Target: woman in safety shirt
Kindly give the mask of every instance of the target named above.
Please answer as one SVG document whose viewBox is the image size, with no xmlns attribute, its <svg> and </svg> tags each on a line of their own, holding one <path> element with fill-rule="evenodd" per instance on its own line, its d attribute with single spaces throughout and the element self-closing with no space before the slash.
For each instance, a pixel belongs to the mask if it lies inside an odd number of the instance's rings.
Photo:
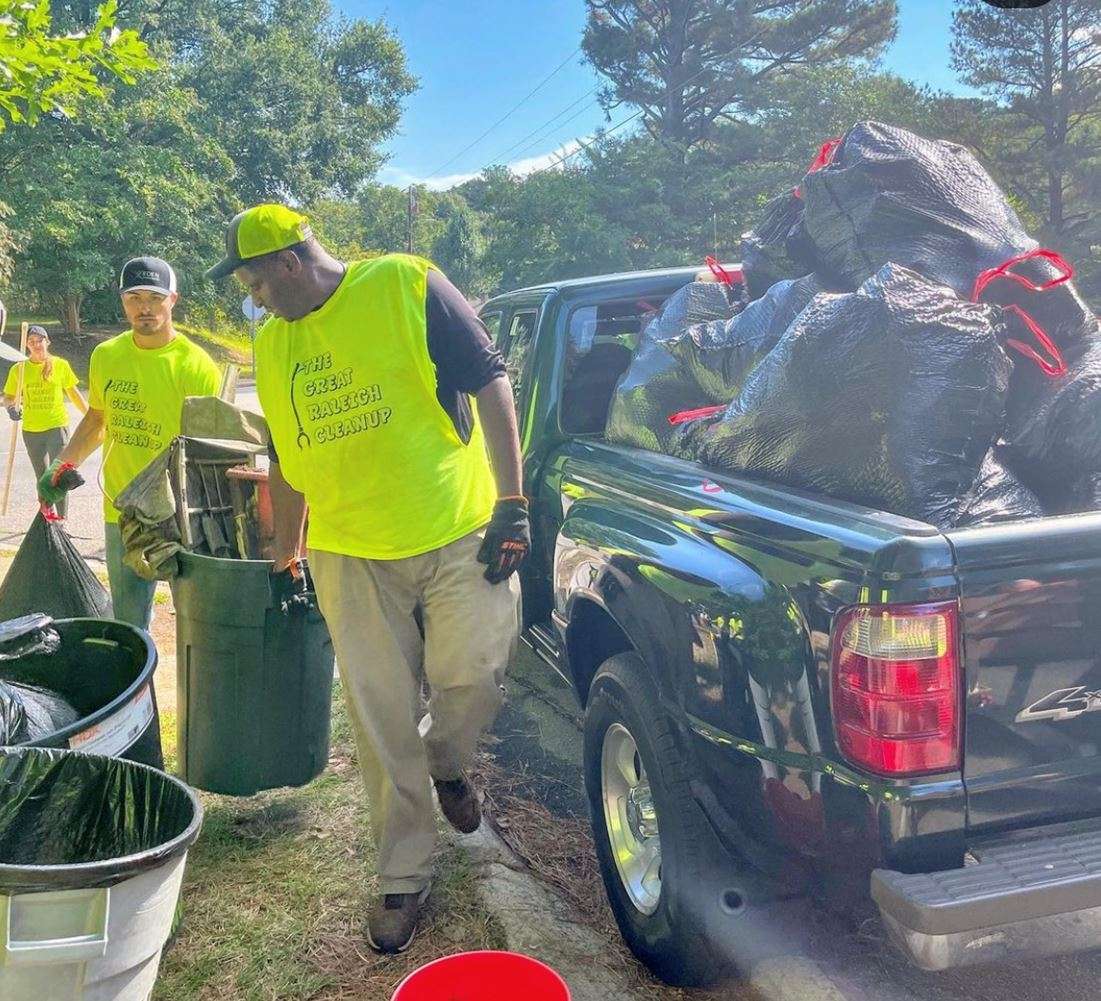
<svg viewBox="0 0 1101 1001">
<path fill-rule="evenodd" d="M 28 361 L 15 364 L 10 368 L 3 390 L 3 402 L 12 421 L 23 420 L 23 439 L 34 470 L 36 480 L 43 474 L 50 462 L 59 456 L 69 438 L 69 419 L 65 404 L 66 395 L 82 414 L 87 412 L 87 403 L 77 388 L 79 381 L 68 361 L 50 353 L 50 338 L 45 329 L 38 325 L 29 327 L 27 339 Z M 22 398 L 20 406 L 15 406 L 20 374 L 22 373 Z M 64 498 L 56 504 L 58 514 L 64 517 L 67 503 Z"/>
</svg>

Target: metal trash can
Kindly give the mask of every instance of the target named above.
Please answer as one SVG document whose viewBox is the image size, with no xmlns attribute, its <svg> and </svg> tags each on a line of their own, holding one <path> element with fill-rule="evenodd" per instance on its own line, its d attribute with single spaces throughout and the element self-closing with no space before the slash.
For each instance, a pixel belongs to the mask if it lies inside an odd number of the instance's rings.
<svg viewBox="0 0 1101 1001">
<path fill-rule="evenodd" d="M 246 796 L 265 789 L 306 784 L 323 771 L 328 760 L 334 656 L 328 629 L 316 606 L 284 613 L 271 589 L 271 562 L 218 558 L 183 552 L 179 554 L 180 573 L 173 587 L 177 619 L 178 753 L 180 776 L 191 785 L 210 792 Z"/>
<path fill-rule="evenodd" d="M 0 1001 L 149 1001 L 177 904 L 188 850 L 199 834 L 203 809 L 194 793 L 177 780 L 144 764 L 56 749 L 12 748 L 0 751 L 0 937 Z"/>
<path fill-rule="evenodd" d="M 82 716 L 77 722 L 38 739 L 21 742 L 17 746 L 65 748 L 140 762 L 163 769 L 160 729 L 153 679 L 157 664 L 157 651 L 149 634 L 126 623 L 92 618 L 49 620 L 41 616 L 29 616 L 3 624 L 12 628 L 25 621 L 31 627 L 37 622 L 47 622 L 60 636 L 60 647 L 54 654 L 34 654 L 0 662 L 0 681 L 40 686 L 63 696 Z"/>
</svg>

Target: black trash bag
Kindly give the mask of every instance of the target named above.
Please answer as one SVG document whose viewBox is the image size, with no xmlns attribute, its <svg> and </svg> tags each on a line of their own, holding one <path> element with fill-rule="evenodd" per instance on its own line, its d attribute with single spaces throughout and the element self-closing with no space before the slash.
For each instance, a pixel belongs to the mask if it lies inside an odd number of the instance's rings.
<svg viewBox="0 0 1101 1001">
<path fill-rule="evenodd" d="M 754 300 L 765 294 L 777 282 L 789 280 L 814 268 L 808 248 L 802 236 L 803 200 L 793 191 L 781 195 L 769 201 L 757 226 L 742 236 L 741 253 L 744 280 L 750 299 Z"/>
<path fill-rule="evenodd" d="M 0 893 L 7 894 L 109 886 L 165 863 L 183 854 L 199 835 L 203 811 L 197 797 L 183 783 L 151 767 L 130 761 L 52 749 L 21 748 L 0 750 Z"/>
<path fill-rule="evenodd" d="M 12 619 L 34 612 L 43 612 L 55 619 L 89 617 L 111 618 L 111 604 L 109 594 L 81 556 L 60 522 L 48 522 L 39 513 L 28 531 L 0 588 L 0 620 Z"/>
<path fill-rule="evenodd" d="M 965 497 L 955 521 L 955 527 L 968 527 L 1032 519 L 1044 516 L 1044 511 L 1036 494 L 1021 483 L 1019 479 L 1005 468 L 993 449 L 983 462 L 976 480 Z"/>
<path fill-rule="evenodd" d="M 682 334 L 666 342 L 666 347 L 682 368 L 700 387 L 709 402 L 727 404 L 740 392 L 745 380 L 764 356 L 774 348 L 795 318 L 825 287 L 815 275 L 809 275 L 794 281 L 780 281 L 764 297 L 754 300 L 733 318 L 694 325 Z"/>
<path fill-rule="evenodd" d="M 36 686 L 7 681 L 0 681 L 0 746 L 6 746 L 39 741 L 77 722 L 82 716 L 64 697 L 55 692 Z"/>
<path fill-rule="evenodd" d="M 827 167 L 805 177 L 802 187 L 805 212 L 792 238 L 807 246 L 817 269 L 853 290 L 887 262 L 896 262 L 950 287 L 962 298 L 970 298 L 980 274 L 1039 248 L 996 183 L 972 154 L 957 143 L 929 140 L 897 127 L 866 120 L 850 129 Z M 987 289 L 991 301 L 1016 302 L 1032 314 L 1058 345 L 1068 344 L 1097 323 L 1069 281 L 1039 294 L 1014 281 L 1001 279 Z M 1047 257 L 1037 257 L 1013 267 L 1015 272 L 1038 285 L 1060 276 L 1060 269 Z"/>
<path fill-rule="evenodd" d="M 701 386 L 697 377 L 687 370 L 671 352 L 669 343 L 685 333 L 692 325 L 731 318 L 738 308 L 725 284 L 714 282 L 693 282 L 683 287 L 666 301 L 661 311 L 641 333 L 639 346 L 629 367 L 617 384 L 609 409 L 605 434 L 608 440 L 653 451 L 663 451 L 673 429 L 667 419 L 673 413 L 703 406 L 728 402 L 729 397 L 716 396 L 712 387 Z"/>
<path fill-rule="evenodd" d="M 1004 420 L 1004 402 L 1011 363 L 998 342 L 995 307 L 960 301 L 945 288 L 893 263 L 884 267 L 855 293 L 820 295 L 801 313 L 773 351 L 758 366 L 721 420 L 695 433 L 689 445 L 703 462 L 724 469 L 747 473 L 946 527 L 952 525 Z"/>
<path fill-rule="evenodd" d="M 813 245 L 807 240 L 803 224 L 804 202 L 800 185 L 768 201 L 756 228 L 742 235 L 741 262 L 746 288 L 751 300 L 762 297 L 776 282 L 795 279 L 817 268 Z M 817 172 L 830 163 L 840 143 L 840 139 L 831 139 L 823 145 L 807 169 L 807 175 Z"/>
<path fill-rule="evenodd" d="M 1051 379 L 1032 366 L 1017 366 L 1011 382 L 1003 450 L 1006 463 L 1038 496 L 1049 514 L 1066 514 L 1095 509 L 1090 497 L 1088 477 L 1101 471 L 1101 340 L 1085 343 L 1068 358 L 1068 372 L 1058 379 Z"/>
<path fill-rule="evenodd" d="M 0 622 L 0 662 L 15 660 L 34 655 L 50 655 L 58 652 L 61 646 L 60 635 L 53 625 L 53 621 L 49 616 L 39 613 L 33 613 L 16 619 Z"/>
<path fill-rule="evenodd" d="M 1069 506 L 1072 513 L 1083 513 L 1101 511 L 1101 471 L 1092 471 L 1079 478 L 1071 487 L 1069 493 Z"/>
<path fill-rule="evenodd" d="M 81 715 L 67 699 L 48 689 L 0 678 L 0 746 L 40 740 L 78 721 Z M 0 624 L 0 662 L 8 662 L 31 656 L 50 656 L 61 649 L 61 639 L 50 618 L 41 614 L 33 614 Z"/>
</svg>

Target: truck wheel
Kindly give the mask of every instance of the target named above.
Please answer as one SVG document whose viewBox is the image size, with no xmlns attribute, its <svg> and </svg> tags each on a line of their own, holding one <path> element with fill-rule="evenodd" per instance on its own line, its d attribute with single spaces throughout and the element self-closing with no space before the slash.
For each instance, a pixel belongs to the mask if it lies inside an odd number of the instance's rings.
<svg viewBox="0 0 1101 1001">
<path fill-rule="evenodd" d="M 596 852 L 608 898 L 624 940 L 636 956 L 667 983 L 688 986 L 704 985 L 721 979 L 726 967 L 708 943 L 702 909 L 709 893 L 705 859 L 706 823 L 689 791 L 689 769 L 667 716 L 660 710 L 657 695 L 637 654 L 627 653 L 611 657 L 600 668 L 592 684 L 584 721 L 584 769 Z"/>
</svg>

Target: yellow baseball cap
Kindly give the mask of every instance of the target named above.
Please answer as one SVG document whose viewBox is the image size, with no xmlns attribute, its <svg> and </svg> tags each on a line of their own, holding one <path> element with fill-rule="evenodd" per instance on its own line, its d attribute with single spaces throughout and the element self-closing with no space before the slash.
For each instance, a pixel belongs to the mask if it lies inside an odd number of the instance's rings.
<svg viewBox="0 0 1101 1001">
<path fill-rule="evenodd" d="M 313 236 L 307 217 L 281 204 L 268 203 L 255 206 L 237 214 L 228 225 L 226 236 L 227 249 L 225 258 L 206 272 L 206 278 L 213 280 L 224 278 L 249 261 L 293 246 Z"/>
</svg>

